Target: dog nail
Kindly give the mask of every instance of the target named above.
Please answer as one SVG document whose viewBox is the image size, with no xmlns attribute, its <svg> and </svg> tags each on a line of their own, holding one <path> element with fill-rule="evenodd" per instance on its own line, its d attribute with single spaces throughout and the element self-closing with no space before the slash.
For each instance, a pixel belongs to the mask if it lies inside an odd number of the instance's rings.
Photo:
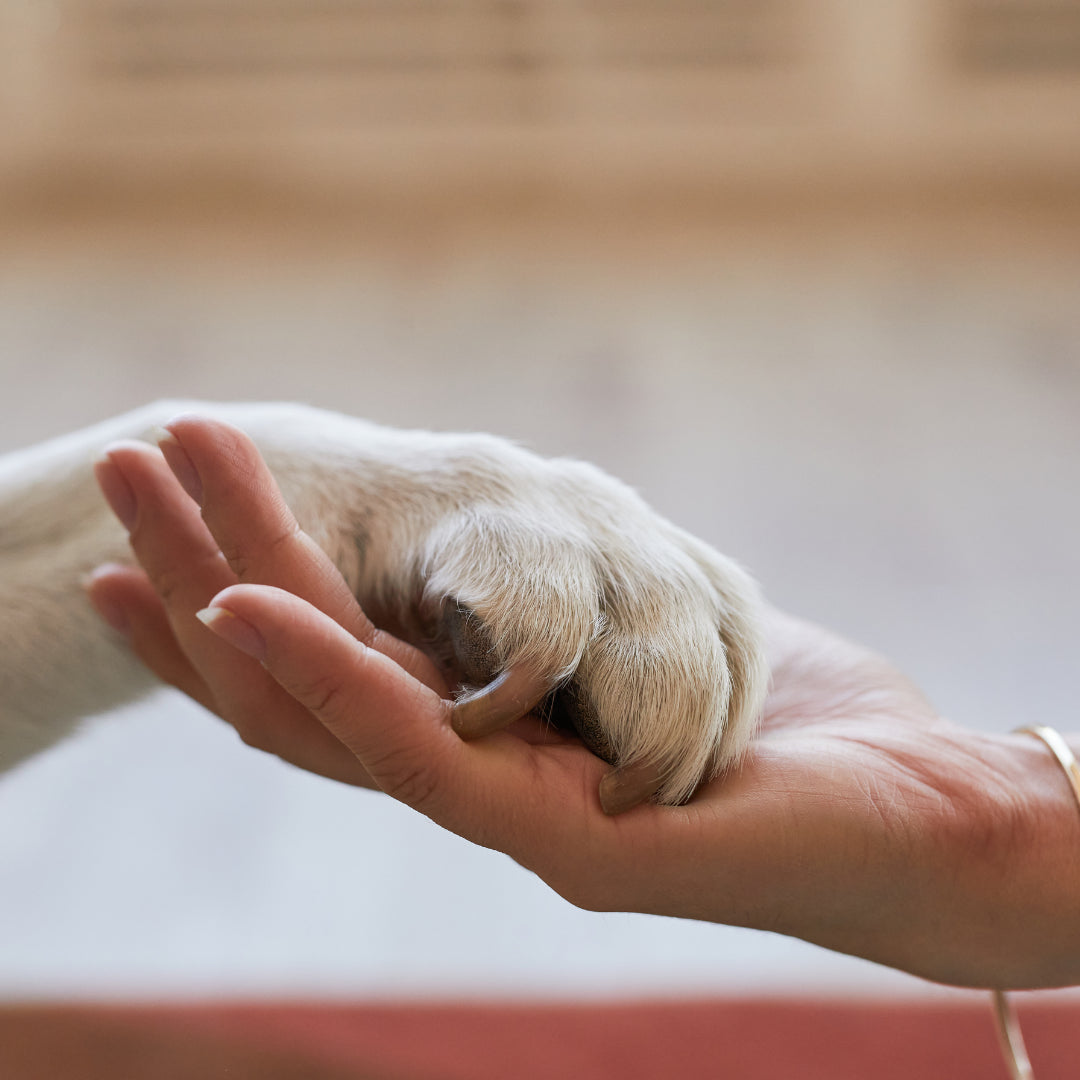
<svg viewBox="0 0 1080 1080">
<path fill-rule="evenodd" d="M 100 488 L 110 508 L 121 523 L 129 532 L 134 528 L 138 514 L 137 500 L 133 489 L 115 462 L 106 454 L 94 462 L 94 472 Z"/>
<path fill-rule="evenodd" d="M 497 731 L 530 712 L 546 696 L 550 683 L 526 668 L 508 668 L 482 689 L 455 704 L 452 713 L 452 728 L 463 739 L 474 739 Z"/>
<path fill-rule="evenodd" d="M 158 446 L 175 477 L 190 497 L 201 507 L 203 495 L 202 481 L 190 457 L 177 438 L 172 432 L 165 428 L 165 433 L 158 441 Z"/>
<path fill-rule="evenodd" d="M 214 633 L 236 648 L 260 661 L 266 660 L 267 651 L 265 640 L 259 631 L 248 622 L 227 609 L 222 607 L 211 606 L 196 612 L 197 618 Z"/>
<path fill-rule="evenodd" d="M 661 787 L 663 776 L 659 769 L 646 762 L 617 768 L 603 777 L 599 786 L 599 796 L 602 808 L 607 815 L 614 816 L 624 812 L 653 797 Z"/>
</svg>

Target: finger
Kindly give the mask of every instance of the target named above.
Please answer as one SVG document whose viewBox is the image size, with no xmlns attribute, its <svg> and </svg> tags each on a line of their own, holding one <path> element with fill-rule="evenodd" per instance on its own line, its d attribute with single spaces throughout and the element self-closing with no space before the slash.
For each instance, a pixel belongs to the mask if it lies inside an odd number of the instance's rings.
<svg viewBox="0 0 1080 1080">
<path fill-rule="evenodd" d="M 106 621 L 126 637 L 136 655 L 159 679 L 181 691 L 212 712 L 219 713 L 218 706 L 208 685 L 192 664 L 178 643 L 164 606 L 145 573 L 138 568 L 107 564 L 93 571 L 84 583 L 89 601 Z"/>
<path fill-rule="evenodd" d="M 462 745 L 449 727 L 450 704 L 407 673 L 391 659 L 360 642 L 336 622 L 299 598 L 275 587 L 239 585 L 222 592 L 199 617 L 214 632 L 244 652 L 260 660 L 281 686 L 314 715 L 359 758 L 381 789 L 426 813 L 440 783 L 434 778 L 454 773 Z"/>
<path fill-rule="evenodd" d="M 358 757 L 380 788 L 461 835 L 512 854 L 524 835 L 531 838 L 530 852 L 538 845 L 556 853 L 567 829 L 580 829 L 587 817 L 599 814 L 595 792 L 603 764 L 578 745 L 537 746 L 513 736 L 498 734 L 475 743 L 462 742 L 450 724 L 451 705 L 383 655 L 364 646 L 323 614 L 293 595 L 269 587 L 240 585 L 224 591 L 201 616 L 215 632 L 263 662 L 278 683 L 316 715 Z"/>
<path fill-rule="evenodd" d="M 195 416 L 179 416 L 166 425 L 167 436 L 159 444 L 165 459 L 187 492 L 201 505 L 204 521 L 239 581 L 261 584 L 273 584 L 309 601 L 370 647 L 384 653 L 429 685 L 443 686 L 436 668 L 423 653 L 397 638 L 376 628 L 360 607 L 334 562 L 300 527 L 254 443 L 246 434 L 224 423 Z"/>
<path fill-rule="evenodd" d="M 128 525 L 132 548 L 162 603 L 177 642 L 210 691 L 218 712 L 232 724 L 245 742 L 314 772 L 349 783 L 370 786 L 370 780 L 352 755 L 271 679 L 258 663 L 225 647 L 194 618 L 216 593 L 237 580 L 198 513 L 157 450 L 142 443 L 115 443 L 94 467 L 104 493 L 122 522 Z"/>
<path fill-rule="evenodd" d="M 236 581 L 208 530 L 172 475 L 160 453 L 142 442 L 113 442 L 95 464 L 95 474 L 106 499 L 128 531 L 132 550 L 172 615 L 185 610 L 191 613 L 203 606 L 206 597 Z"/>
<path fill-rule="evenodd" d="M 182 486 L 201 508 L 203 521 L 239 581 L 275 584 L 302 596 L 365 642 L 373 630 L 332 561 L 304 534 L 254 444 L 244 433 L 225 424 L 193 416 L 180 416 L 166 424 L 167 435 L 158 442 L 164 459 Z"/>
<path fill-rule="evenodd" d="M 98 482 L 118 517 L 128 528 L 131 547 L 162 605 L 178 644 L 203 680 L 214 687 L 221 704 L 227 707 L 230 701 L 273 690 L 273 685 L 258 665 L 248 660 L 238 663 L 238 658 L 207 633 L 194 616 L 216 593 L 237 581 L 190 499 L 183 493 L 159 452 L 142 442 L 124 442 L 111 444 L 94 467 Z"/>
</svg>

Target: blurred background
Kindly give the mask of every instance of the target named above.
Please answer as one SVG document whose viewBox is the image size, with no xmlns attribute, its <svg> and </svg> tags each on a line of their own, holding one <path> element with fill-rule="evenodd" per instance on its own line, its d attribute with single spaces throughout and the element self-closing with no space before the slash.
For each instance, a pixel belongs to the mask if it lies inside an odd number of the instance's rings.
<svg viewBox="0 0 1080 1080">
<path fill-rule="evenodd" d="M 0 0 L 0 449 L 12 449 L 166 395 L 215 399 L 298 399 L 395 425 L 497 431 L 545 453 L 585 456 L 636 486 L 660 511 L 749 566 L 774 602 L 867 643 L 893 657 L 958 722 L 994 730 L 1040 721 L 1075 730 L 1080 447 L 1080 4 L 1071 0 L 97 0 Z M 9 999 L 243 996 L 347 998 L 932 993 L 921 981 L 770 935 L 663 919 L 577 912 L 504 857 L 472 847 L 381 797 L 336 786 L 248 750 L 214 718 L 164 692 L 0 780 L 0 996 Z"/>
</svg>

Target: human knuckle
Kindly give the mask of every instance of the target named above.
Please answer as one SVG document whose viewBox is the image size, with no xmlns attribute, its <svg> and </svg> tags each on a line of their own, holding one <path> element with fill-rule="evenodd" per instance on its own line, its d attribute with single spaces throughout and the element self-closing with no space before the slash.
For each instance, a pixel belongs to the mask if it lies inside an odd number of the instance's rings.
<svg viewBox="0 0 1080 1080">
<path fill-rule="evenodd" d="M 170 565 L 158 569 L 152 578 L 152 583 L 157 593 L 166 607 L 172 606 L 189 581 L 189 576 L 182 567 Z"/>
<path fill-rule="evenodd" d="M 173 560 L 153 568 L 149 574 L 152 586 L 167 608 L 174 606 L 185 596 L 208 580 L 216 583 L 221 566 L 222 557 L 218 551 L 206 551 Z"/>
<path fill-rule="evenodd" d="M 287 551 L 296 540 L 299 527 L 294 523 L 290 523 L 266 536 L 225 537 L 220 546 L 223 555 L 232 570 L 241 580 L 245 580 L 258 573 L 261 568 L 275 563 L 283 551 Z"/>
<path fill-rule="evenodd" d="M 337 672 L 312 676 L 296 688 L 295 693 L 308 709 L 318 715 L 338 714 L 346 708 L 347 702 L 345 686 Z"/>
<path fill-rule="evenodd" d="M 222 555 L 232 571 L 239 579 L 244 580 L 250 577 L 255 561 L 250 543 L 226 535 L 219 543 Z"/>
<path fill-rule="evenodd" d="M 289 551 L 302 538 L 302 533 L 298 524 L 294 519 L 281 523 L 281 527 L 263 540 L 257 549 L 263 557 L 272 557 L 283 551 Z"/>
<path fill-rule="evenodd" d="M 244 546 L 232 541 L 226 540 L 220 544 L 221 551 L 224 558 L 237 577 L 244 578 L 250 569 L 250 559 Z"/>
</svg>

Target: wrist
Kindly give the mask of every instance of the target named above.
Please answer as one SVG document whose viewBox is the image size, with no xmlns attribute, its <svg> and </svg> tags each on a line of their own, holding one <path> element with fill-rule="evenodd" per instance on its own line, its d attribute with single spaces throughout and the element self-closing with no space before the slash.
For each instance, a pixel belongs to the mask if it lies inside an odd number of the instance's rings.
<svg viewBox="0 0 1080 1080">
<path fill-rule="evenodd" d="M 1007 860 L 997 881 L 987 881 L 988 901 L 999 906 L 998 940 L 988 959 L 991 971 L 997 973 L 996 985 L 1029 988 L 1080 984 L 1080 809 L 1068 775 L 1047 744 L 1028 733 L 1016 732 L 991 738 L 988 743 L 1006 759 L 993 762 L 1012 792 L 1004 791 L 1002 813 L 1009 826 L 1002 834 Z M 1080 747 L 1080 738 L 1066 737 L 1075 754 Z M 993 978 L 985 979 L 986 985 L 995 985 Z"/>
<path fill-rule="evenodd" d="M 871 923 L 866 940 L 859 940 L 858 921 L 854 929 L 858 947 L 847 950 L 938 982 L 976 988 L 1031 989 L 1080 984 L 1080 817 L 1070 783 L 1054 756 L 1038 738 L 1016 733 L 1001 736 L 966 733 L 967 777 L 950 790 L 944 807 L 931 816 L 932 826 L 921 855 L 916 851 L 904 874 L 895 864 L 889 873 L 894 892 L 891 926 Z"/>
</svg>

